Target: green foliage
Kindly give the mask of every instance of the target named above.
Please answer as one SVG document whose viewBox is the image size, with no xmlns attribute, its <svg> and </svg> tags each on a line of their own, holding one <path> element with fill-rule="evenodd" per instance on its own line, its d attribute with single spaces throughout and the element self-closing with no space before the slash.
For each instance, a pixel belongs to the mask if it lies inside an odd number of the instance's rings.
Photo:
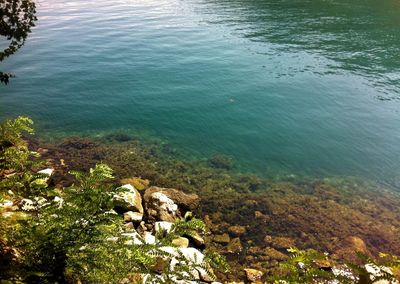
<svg viewBox="0 0 400 284">
<path fill-rule="evenodd" d="M 280 273 L 270 277 L 270 280 L 276 283 L 284 283 L 281 281 L 286 281 L 286 283 L 324 283 L 328 280 L 336 279 L 335 275 L 330 271 L 326 271 L 321 269 L 315 262 L 322 261 L 326 261 L 328 260 L 326 255 L 321 253 L 314 250 L 300 250 L 296 248 L 291 248 L 287 250 L 292 253 L 288 260 L 280 263 Z"/>
<path fill-rule="evenodd" d="M 34 134 L 32 126 L 33 123 L 31 119 L 27 117 L 19 117 L 14 120 L 7 120 L 0 125 L 0 190 L 6 190 L 4 189 L 15 191 L 16 194 L 28 197 L 33 194 L 38 194 L 38 191 L 48 185 L 44 182 L 48 175 L 35 173 L 34 169 L 41 165 L 41 161 L 39 159 L 39 154 L 29 150 L 27 144 L 23 139 L 23 134 Z"/>
<path fill-rule="evenodd" d="M 227 261 L 226 257 L 216 252 L 210 251 L 206 251 L 205 256 L 206 259 L 210 266 L 221 272 L 225 273 L 229 272 L 230 268 L 230 267 Z"/>
<path fill-rule="evenodd" d="M 35 3 L 30 0 L 2 0 L 0 3 L 0 36 L 5 37 L 8 43 L 6 48 L 0 51 L 0 62 L 11 55 L 15 53 L 18 49 L 22 47 L 35 22 L 37 19 L 35 15 L 36 11 Z M 9 79 L 14 75 L 0 71 L 0 82 L 8 85 Z"/>
</svg>

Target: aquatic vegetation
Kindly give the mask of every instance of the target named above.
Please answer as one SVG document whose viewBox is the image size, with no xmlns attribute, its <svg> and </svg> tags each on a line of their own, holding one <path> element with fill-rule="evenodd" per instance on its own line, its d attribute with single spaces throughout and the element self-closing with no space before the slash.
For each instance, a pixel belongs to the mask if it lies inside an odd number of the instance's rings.
<svg viewBox="0 0 400 284">
<path fill-rule="evenodd" d="M 205 239 L 211 248 L 225 255 L 231 265 L 232 274 L 244 277 L 243 268 L 251 264 L 265 271 L 273 269 L 287 254 L 286 248 L 277 240 L 292 239 L 295 245 L 302 249 L 312 248 L 316 250 L 329 252 L 337 261 L 356 261 L 358 258 L 354 252 L 360 250 L 372 257 L 377 257 L 381 251 L 392 253 L 396 255 L 400 254 L 400 198 L 397 192 L 371 182 L 352 179 L 318 179 L 295 177 L 272 179 L 263 178 L 250 174 L 244 174 L 234 170 L 211 167 L 207 160 L 187 160 L 171 153 L 166 145 L 155 143 L 144 143 L 138 140 L 132 140 L 121 143 L 92 139 L 75 139 L 74 143 L 91 145 L 88 147 L 64 147 L 65 142 L 48 143 L 41 141 L 32 141 L 49 150 L 43 157 L 51 158 L 58 171 L 65 174 L 53 180 L 57 184 L 66 185 L 65 173 L 71 168 L 86 169 L 96 163 L 102 161 L 112 166 L 117 178 L 138 177 L 158 185 L 196 193 L 201 197 L 201 209 L 208 221 L 208 226 L 212 234 L 223 234 L 228 232 L 230 226 L 243 226 L 247 230 L 239 238 L 242 249 L 229 252 L 228 246 Z M 266 235 L 274 238 L 274 242 L 265 242 Z M 65 159 L 65 167 L 56 161 Z"/>
<path fill-rule="evenodd" d="M 211 167 L 228 170 L 232 169 L 233 165 L 233 160 L 231 157 L 224 155 L 218 154 L 214 154 L 208 161 L 208 162 Z"/>
</svg>

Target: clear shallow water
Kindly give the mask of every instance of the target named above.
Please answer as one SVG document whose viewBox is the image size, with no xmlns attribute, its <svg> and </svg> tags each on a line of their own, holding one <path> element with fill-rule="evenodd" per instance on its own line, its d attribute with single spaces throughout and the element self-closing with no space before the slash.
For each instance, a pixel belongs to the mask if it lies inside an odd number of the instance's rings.
<svg viewBox="0 0 400 284">
<path fill-rule="evenodd" d="M 239 0 L 141 0 L 83 1 L 41 0 L 38 4 L 39 20 L 26 45 L 14 56 L 2 63 L 2 68 L 18 75 L 9 86 L 0 86 L 0 109 L 2 117 L 24 114 L 35 118 L 39 132 L 50 134 L 88 133 L 92 134 L 110 132 L 121 129 L 135 133 L 145 133 L 168 141 L 178 150 L 192 156 L 205 157 L 217 152 L 232 155 L 242 169 L 266 174 L 282 172 L 311 175 L 353 175 L 392 181 L 400 172 L 400 16 L 400 3 L 394 0 L 371 1 Z"/>
</svg>

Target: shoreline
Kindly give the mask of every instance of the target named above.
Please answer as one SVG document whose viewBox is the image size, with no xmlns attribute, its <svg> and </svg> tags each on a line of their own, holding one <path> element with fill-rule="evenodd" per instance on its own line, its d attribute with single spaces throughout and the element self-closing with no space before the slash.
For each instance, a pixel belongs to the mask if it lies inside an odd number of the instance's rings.
<svg viewBox="0 0 400 284">
<path fill-rule="evenodd" d="M 274 270 L 278 262 L 288 256 L 287 250 L 291 245 L 304 249 L 311 248 L 327 252 L 339 261 L 355 261 L 354 250 L 360 250 L 371 256 L 377 256 L 380 252 L 400 254 L 400 241 L 397 237 L 400 233 L 400 193 L 383 188 L 379 185 L 350 179 L 311 179 L 291 178 L 284 180 L 273 180 L 259 177 L 252 174 L 240 174 L 223 164 L 219 165 L 208 161 L 187 161 L 174 158 L 162 149 L 162 145 L 143 143 L 139 140 L 129 140 L 112 143 L 101 143 L 100 139 L 78 138 L 74 137 L 48 143 L 37 139 L 29 141 L 32 147 L 41 148 L 42 157 L 48 159 L 48 164 L 56 169 L 53 181 L 58 188 L 68 185 L 67 171 L 71 169 L 86 170 L 98 162 L 104 162 L 112 166 L 118 179 L 137 178 L 149 181 L 150 185 L 172 188 L 200 195 L 200 215 L 212 232 L 206 239 L 207 245 L 226 256 L 236 274 L 244 277 L 243 268 L 252 266 L 266 273 Z"/>
</svg>

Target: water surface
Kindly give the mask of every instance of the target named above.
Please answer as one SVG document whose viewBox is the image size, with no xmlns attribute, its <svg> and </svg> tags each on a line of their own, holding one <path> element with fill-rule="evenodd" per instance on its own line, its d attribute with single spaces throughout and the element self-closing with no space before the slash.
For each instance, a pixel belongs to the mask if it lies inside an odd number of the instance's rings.
<svg viewBox="0 0 400 284">
<path fill-rule="evenodd" d="M 399 112 L 400 66 L 400 2 L 394 0 L 368 1 L 316 0 L 112 0 L 39 0 L 38 5 L 38 23 L 26 44 L 17 54 L 2 63 L 2 68 L 18 75 L 9 86 L 0 86 L 0 103 L 1 117 L 25 114 L 35 118 L 39 132 L 50 135 L 65 134 L 85 134 L 98 135 L 122 129 L 126 132 L 150 135 L 164 140 L 189 157 L 206 157 L 217 152 L 235 157 L 239 169 L 265 174 L 290 173 L 317 176 L 352 175 L 382 180 L 395 180 L 400 170 L 400 116 Z"/>
</svg>

